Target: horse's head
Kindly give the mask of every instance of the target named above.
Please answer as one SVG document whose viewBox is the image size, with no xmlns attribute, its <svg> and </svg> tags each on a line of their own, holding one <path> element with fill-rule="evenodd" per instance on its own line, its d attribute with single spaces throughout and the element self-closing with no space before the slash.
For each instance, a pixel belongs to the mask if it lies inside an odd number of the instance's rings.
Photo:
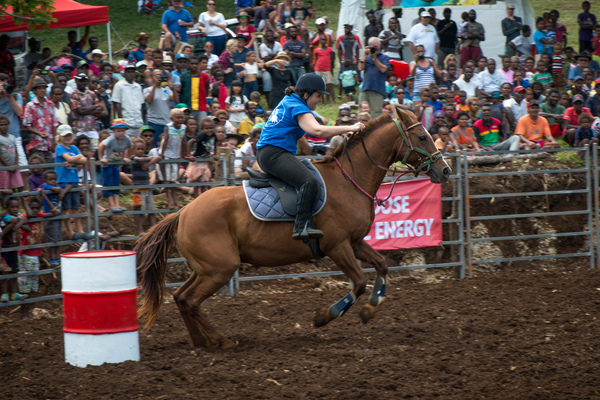
<svg viewBox="0 0 600 400">
<path fill-rule="evenodd" d="M 422 172 L 428 175 L 432 183 L 443 183 L 447 181 L 451 173 L 451 169 L 445 161 L 439 150 L 437 149 L 431 136 L 428 132 L 416 118 L 414 114 L 403 110 L 397 107 L 393 107 L 392 118 L 396 127 L 400 133 L 396 142 L 397 152 L 395 162 L 400 161 L 404 164 L 411 166 L 417 172 Z"/>
</svg>

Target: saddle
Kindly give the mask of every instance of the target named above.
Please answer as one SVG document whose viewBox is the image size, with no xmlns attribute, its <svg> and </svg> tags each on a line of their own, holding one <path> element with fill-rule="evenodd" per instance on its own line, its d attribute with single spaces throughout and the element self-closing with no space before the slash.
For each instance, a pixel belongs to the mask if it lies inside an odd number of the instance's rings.
<svg viewBox="0 0 600 400">
<path fill-rule="evenodd" d="M 260 220 L 267 221 L 295 221 L 297 202 L 297 193 L 294 187 L 285 183 L 275 176 L 249 169 L 250 180 L 243 181 L 244 193 L 250 210 L 254 217 Z M 326 188 L 322 178 L 318 170 L 307 160 L 302 160 L 303 163 L 319 181 L 320 185 L 320 193 L 319 198 L 312 210 L 312 215 L 318 214 L 324 206 L 326 201 Z"/>
</svg>

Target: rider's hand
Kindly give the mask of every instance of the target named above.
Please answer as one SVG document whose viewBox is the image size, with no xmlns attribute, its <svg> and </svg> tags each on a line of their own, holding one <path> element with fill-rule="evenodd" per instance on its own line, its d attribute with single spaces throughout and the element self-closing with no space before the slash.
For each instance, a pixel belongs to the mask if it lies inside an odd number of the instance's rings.
<svg viewBox="0 0 600 400">
<path fill-rule="evenodd" d="M 363 123 L 359 122 L 350 127 L 350 131 L 353 132 L 359 132 L 363 129 L 365 125 Z"/>
</svg>

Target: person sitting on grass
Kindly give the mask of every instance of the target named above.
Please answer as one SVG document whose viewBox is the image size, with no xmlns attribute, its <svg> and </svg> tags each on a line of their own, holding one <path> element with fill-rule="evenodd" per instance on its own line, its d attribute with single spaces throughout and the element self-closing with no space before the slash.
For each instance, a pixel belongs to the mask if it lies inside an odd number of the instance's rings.
<svg viewBox="0 0 600 400">
<path fill-rule="evenodd" d="M 100 157 L 100 161 L 104 164 L 102 168 L 102 183 L 104 187 L 120 186 L 120 169 L 119 165 L 105 165 L 110 162 L 123 161 L 129 165 L 132 148 L 131 139 L 125 133 L 128 128 L 123 119 L 115 119 L 111 127 L 113 134 L 99 144 L 98 151 Z M 102 190 L 102 196 L 108 201 L 111 212 L 121 212 L 126 211 L 126 208 L 120 206 L 120 190 Z"/>
<path fill-rule="evenodd" d="M 146 151 L 146 140 L 137 137 L 134 141 L 131 169 L 132 171 L 132 185 L 150 185 L 150 174 L 149 167 L 157 163 L 161 158 L 157 156 L 153 157 L 145 155 Z M 154 211 L 156 208 L 151 188 L 141 188 L 132 190 L 132 202 L 134 211 Z M 144 214 L 136 214 L 134 216 L 138 230 L 140 236 L 144 234 L 143 224 Z M 156 219 L 154 213 L 148 213 L 148 219 L 151 227 L 156 225 Z"/>
<path fill-rule="evenodd" d="M 593 121 L 593 117 L 586 113 L 581 113 L 578 118 L 579 126 L 576 131 L 575 136 L 575 147 L 582 147 L 587 145 L 591 148 L 594 143 L 598 144 L 599 140 L 594 131 L 591 127 Z M 579 157 L 583 155 L 583 152 L 578 152 Z"/>
<path fill-rule="evenodd" d="M 99 247 L 100 248 L 96 250 L 105 250 L 107 241 L 113 238 L 120 236 L 120 232 L 116 231 L 110 231 L 110 227 L 108 219 L 104 217 L 98 217 L 98 225 Z M 78 252 L 95 251 L 95 240 L 91 240 L 83 243 Z M 92 230 L 92 234 L 96 235 L 95 234 L 96 232 Z"/>
</svg>

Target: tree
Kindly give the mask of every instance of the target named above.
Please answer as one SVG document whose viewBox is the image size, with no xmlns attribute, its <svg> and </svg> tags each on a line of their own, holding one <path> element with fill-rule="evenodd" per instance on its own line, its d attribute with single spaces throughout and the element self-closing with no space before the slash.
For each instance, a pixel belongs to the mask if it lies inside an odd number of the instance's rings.
<svg viewBox="0 0 600 400">
<path fill-rule="evenodd" d="M 52 13 L 55 9 L 53 5 L 54 0 L 5 0 L 0 3 L 0 16 L 7 15 L 12 17 L 17 25 L 22 25 L 26 23 L 28 29 L 33 29 L 36 27 L 46 27 L 56 20 L 52 17 Z M 8 9 L 12 6 L 12 10 Z"/>
</svg>

